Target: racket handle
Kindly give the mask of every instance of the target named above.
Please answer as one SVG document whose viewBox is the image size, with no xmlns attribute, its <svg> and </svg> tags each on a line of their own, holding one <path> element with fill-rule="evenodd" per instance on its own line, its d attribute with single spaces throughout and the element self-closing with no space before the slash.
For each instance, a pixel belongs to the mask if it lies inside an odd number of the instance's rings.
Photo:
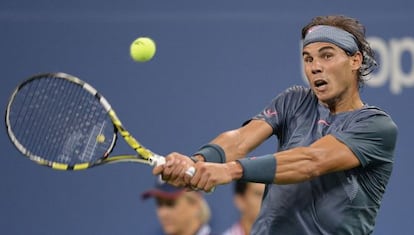
<svg viewBox="0 0 414 235">
<path fill-rule="evenodd" d="M 165 157 L 159 155 L 156 155 L 149 157 L 148 160 L 150 163 L 150 165 L 154 166 L 154 167 L 165 164 L 166 160 L 165 162 Z"/>
<path fill-rule="evenodd" d="M 195 168 L 192 166 L 188 168 L 185 173 L 186 174 L 192 177 L 194 176 L 195 172 Z"/>
</svg>

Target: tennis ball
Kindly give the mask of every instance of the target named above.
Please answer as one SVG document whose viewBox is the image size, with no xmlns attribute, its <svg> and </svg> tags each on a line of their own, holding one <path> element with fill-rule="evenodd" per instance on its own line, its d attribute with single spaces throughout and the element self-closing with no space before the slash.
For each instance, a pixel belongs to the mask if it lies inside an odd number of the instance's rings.
<svg viewBox="0 0 414 235">
<path fill-rule="evenodd" d="M 105 140 L 105 136 L 103 134 L 99 134 L 96 138 L 96 141 L 99 143 L 103 143 Z"/>
<path fill-rule="evenodd" d="M 156 45 L 154 41 L 151 38 L 147 37 L 140 37 L 133 41 L 130 47 L 130 54 L 133 60 L 137 62 L 145 62 L 151 60 L 155 54 L 156 50 Z"/>
</svg>

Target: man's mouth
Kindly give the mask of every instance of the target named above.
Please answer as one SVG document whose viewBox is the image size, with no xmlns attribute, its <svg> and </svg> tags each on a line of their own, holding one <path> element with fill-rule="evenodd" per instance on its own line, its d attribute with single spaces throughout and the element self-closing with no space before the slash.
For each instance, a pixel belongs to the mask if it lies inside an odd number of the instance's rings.
<svg viewBox="0 0 414 235">
<path fill-rule="evenodd" d="M 315 82 L 314 80 L 314 85 L 317 89 L 318 88 L 322 86 L 327 84 L 328 83 L 324 80 L 317 80 Z"/>
</svg>

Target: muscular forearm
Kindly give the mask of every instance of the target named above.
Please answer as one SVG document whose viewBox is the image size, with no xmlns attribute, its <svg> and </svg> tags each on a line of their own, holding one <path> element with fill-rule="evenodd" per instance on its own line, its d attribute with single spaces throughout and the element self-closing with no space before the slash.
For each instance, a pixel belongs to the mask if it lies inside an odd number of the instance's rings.
<svg viewBox="0 0 414 235">
<path fill-rule="evenodd" d="M 320 174 L 318 164 L 318 157 L 314 154 L 306 147 L 293 148 L 295 149 L 280 152 L 275 155 L 277 163 L 277 166 L 275 174 L 275 183 L 280 184 L 285 184 L 296 183 L 312 179 Z"/>
<path fill-rule="evenodd" d="M 343 143 L 339 141 L 333 136 L 327 135 L 314 143 L 308 147 L 299 147 L 289 150 L 276 153 L 277 165 L 275 181 L 278 184 L 286 184 L 306 181 L 321 175 L 337 171 L 341 171 L 353 168 L 359 166 L 360 162 L 353 152 Z"/>
<path fill-rule="evenodd" d="M 224 132 L 212 140 L 209 144 L 215 144 L 219 146 L 225 156 L 224 162 L 230 162 L 247 156 L 249 152 L 253 150 L 262 143 L 272 134 L 273 130 L 271 126 L 264 121 L 260 120 L 253 120 L 246 125 L 242 127 L 237 129 Z M 196 156 L 196 158 L 201 158 L 201 156 Z"/>
<path fill-rule="evenodd" d="M 313 178 L 319 175 L 318 167 L 318 158 L 309 151 L 307 147 L 300 147 L 294 149 L 257 157 L 244 158 L 237 161 L 240 164 L 242 172 L 241 178 L 246 181 L 262 183 L 267 183 L 286 184 L 302 182 Z"/>
<path fill-rule="evenodd" d="M 245 148 L 241 139 L 240 134 L 238 130 L 233 130 L 222 133 L 214 139 L 208 144 L 204 145 L 201 149 L 194 154 L 193 159 L 197 161 L 217 162 L 218 163 L 230 162 L 238 159 L 242 157 L 246 156 L 249 151 Z"/>
<path fill-rule="evenodd" d="M 211 143 L 214 143 L 220 146 L 224 150 L 226 158 L 226 162 L 230 162 L 246 156 L 249 152 L 251 150 L 247 148 L 247 147 L 242 140 L 241 136 L 240 131 L 236 130 L 232 130 L 223 133 L 211 141 Z"/>
</svg>

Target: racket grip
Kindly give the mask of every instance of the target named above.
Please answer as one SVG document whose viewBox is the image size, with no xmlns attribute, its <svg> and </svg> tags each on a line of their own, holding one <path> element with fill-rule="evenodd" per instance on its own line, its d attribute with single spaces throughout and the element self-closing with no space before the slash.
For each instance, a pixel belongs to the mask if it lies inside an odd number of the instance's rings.
<svg viewBox="0 0 414 235">
<path fill-rule="evenodd" d="M 195 168 L 192 166 L 188 168 L 185 173 L 186 174 L 192 177 L 194 176 L 195 172 Z"/>
<path fill-rule="evenodd" d="M 154 167 L 165 164 L 166 160 L 165 162 L 165 157 L 159 155 L 155 155 L 150 157 L 148 158 L 150 159 L 148 159 L 150 163 L 150 165 L 154 166 Z"/>
</svg>

